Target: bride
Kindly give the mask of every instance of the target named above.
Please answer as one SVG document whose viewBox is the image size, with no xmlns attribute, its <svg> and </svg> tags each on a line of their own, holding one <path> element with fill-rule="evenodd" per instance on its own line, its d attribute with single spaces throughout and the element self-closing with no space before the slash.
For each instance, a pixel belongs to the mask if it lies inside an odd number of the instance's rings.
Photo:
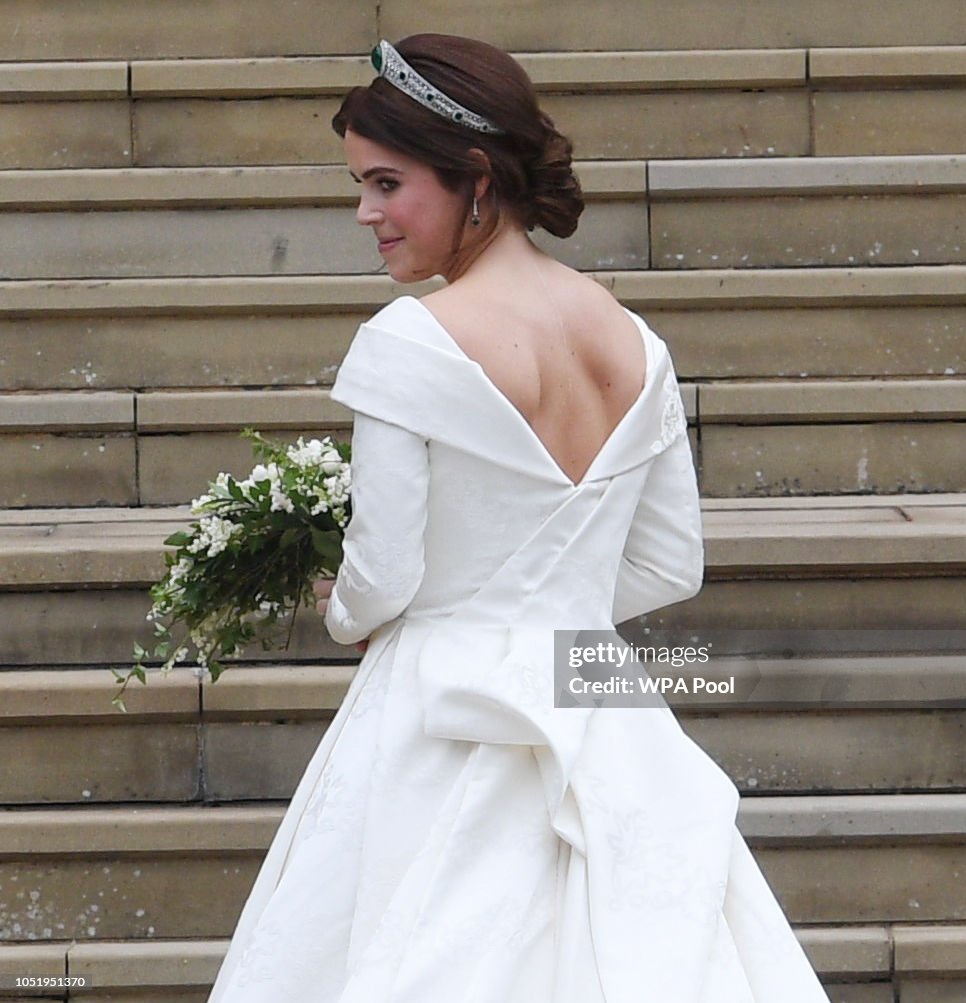
<svg viewBox="0 0 966 1003">
<path fill-rule="evenodd" d="M 583 208 L 569 143 L 539 109 L 530 79 L 510 56 L 479 41 L 420 34 L 374 50 L 375 81 L 350 93 L 333 122 L 360 193 L 358 223 L 370 228 L 392 279 L 405 284 L 441 274 L 447 286 L 421 299 L 402 295 L 359 328 L 331 394 L 353 410 L 353 514 L 336 583 L 317 583 L 318 607 L 334 640 L 367 648 L 349 691 L 297 789 L 241 916 L 210 1000 L 231 1003 L 821 1003 L 828 1000 L 735 825 L 738 794 L 728 778 L 688 739 L 666 707 L 633 710 L 554 706 L 554 630 L 600 630 L 695 594 L 702 578 L 702 542 L 696 483 L 674 371 L 664 343 L 599 285 L 540 252 L 528 237 L 534 226 L 569 237 Z"/>
</svg>

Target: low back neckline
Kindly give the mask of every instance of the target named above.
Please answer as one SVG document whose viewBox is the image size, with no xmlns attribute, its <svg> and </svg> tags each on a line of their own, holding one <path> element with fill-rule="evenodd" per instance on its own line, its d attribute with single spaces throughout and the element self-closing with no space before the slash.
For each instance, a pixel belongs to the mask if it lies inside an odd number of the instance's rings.
<svg viewBox="0 0 966 1003">
<path fill-rule="evenodd" d="M 484 384 L 506 408 L 510 410 L 543 457 L 572 488 L 579 489 L 590 481 L 590 476 L 626 424 L 648 394 L 653 381 L 654 363 L 646 334 L 647 328 L 636 315 L 625 307 L 621 307 L 634 323 L 640 333 L 645 360 L 645 372 L 641 390 L 612 428 L 593 456 L 581 477 L 576 481 L 568 474 L 523 413 L 491 378 L 481 364 L 466 352 L 428 306 L 415 296 L 399 297 L 411 301 L 428 317 L 460 358 L 474 368 Z"/>
</svg>

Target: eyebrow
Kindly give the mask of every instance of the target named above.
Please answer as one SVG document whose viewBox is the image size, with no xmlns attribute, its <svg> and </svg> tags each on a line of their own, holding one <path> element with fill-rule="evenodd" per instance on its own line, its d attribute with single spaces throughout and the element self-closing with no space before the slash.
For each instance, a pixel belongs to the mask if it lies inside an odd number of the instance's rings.
<svg viewBox="0 0 966 1003">
<path fill-rule="evenodd" d="M 379 166 L 375 166 L 364 172 L 361 179 L 350 170 L 350 175 L 353 179 L 357 183 L 379 173 L 388 173 L 398 175 L 403 172 L 389 167 Z"/>
</svg>

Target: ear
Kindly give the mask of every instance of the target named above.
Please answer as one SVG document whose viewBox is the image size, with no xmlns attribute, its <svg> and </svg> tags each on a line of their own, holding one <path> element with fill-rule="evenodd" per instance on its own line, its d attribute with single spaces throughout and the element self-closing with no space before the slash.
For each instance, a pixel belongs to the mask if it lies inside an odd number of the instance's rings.
<svg viewBox="0 0 966 1003">
<path fill-rule="evenodd" d="M 482 200 L 491 185 L 492 169 L 491 162 L 486 152 L 479 148 L 475 147 L 467 151 L 467 156 L 478 165 L 480 173 L 474 182 L 474 194 L 478 200 Z"/>
</svg>

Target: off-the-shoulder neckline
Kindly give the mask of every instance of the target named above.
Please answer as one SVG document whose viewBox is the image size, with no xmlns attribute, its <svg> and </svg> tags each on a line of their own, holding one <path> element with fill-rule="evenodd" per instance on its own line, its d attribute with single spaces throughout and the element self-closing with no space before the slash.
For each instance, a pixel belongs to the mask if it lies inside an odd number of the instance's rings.
<svg viewBox="0 0 966 1003">
<path fill-rule="evenodd" d="M 637 314 L 623 307 L 637 326 L 641 336 L 645 357 L 645 369 L 643 385 L 638 395 L 612 429 L 593 457 L 581 478 L 575 481 L 566 472 L 523 414 L 502 390 L 494 383 L 480 363 L 467 354 L 429 307 L 415 296 L 408 295 L 398 298 L 395 302 L 405 301 L 414 303 L 444 337 L 460 358 L 475 369 L 485 387 L 516 416 L 524 431 L 538 447 L 543 456 L 575 490 L 586 484 L 606 453 L 650 393 L 656 374 L 656 362 L 648 334 L 648 328 Z"/>
</svg>

